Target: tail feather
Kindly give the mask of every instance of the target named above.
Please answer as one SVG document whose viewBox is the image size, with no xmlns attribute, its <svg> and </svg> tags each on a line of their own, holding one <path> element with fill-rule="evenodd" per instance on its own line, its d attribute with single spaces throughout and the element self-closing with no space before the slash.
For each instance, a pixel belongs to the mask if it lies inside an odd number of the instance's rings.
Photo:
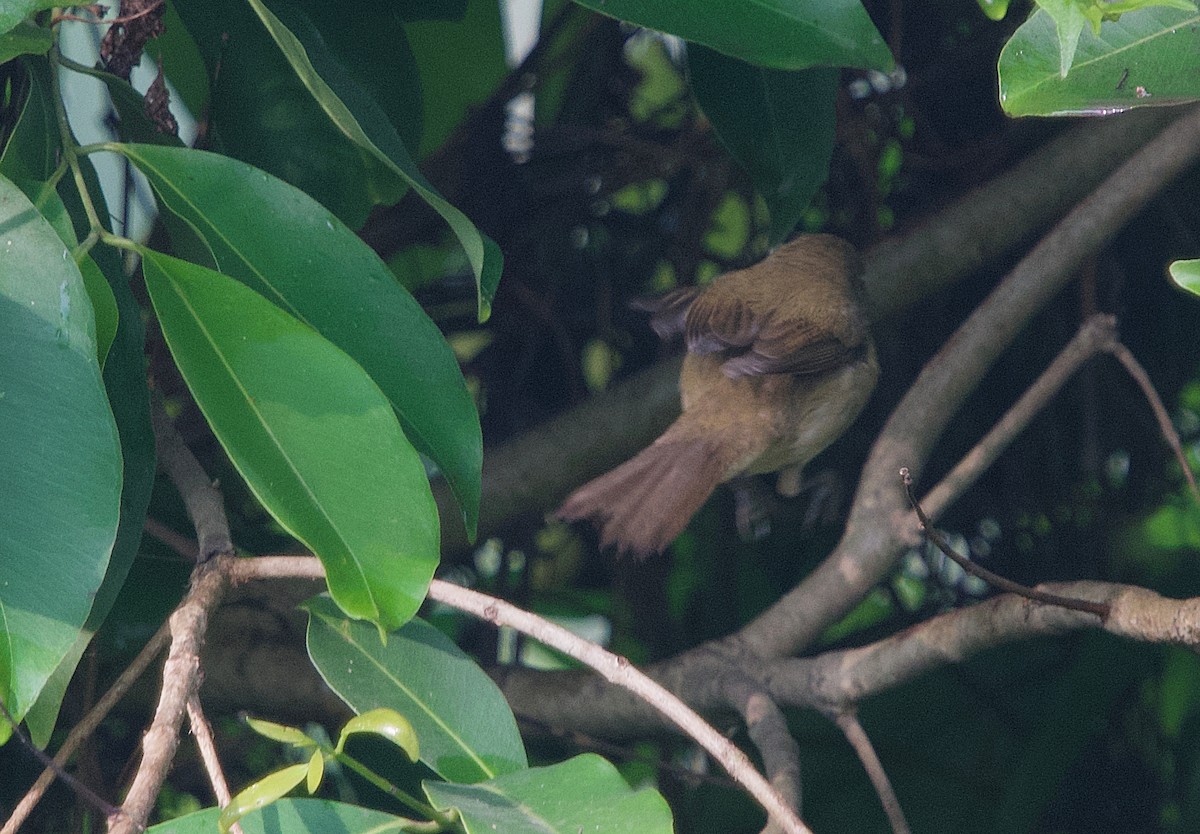
<svg viewBox="0 0 1200 834">
<path fill-rule="evenodd" d="M 568 521 L 592 519 L 600 529 L 602 546 L 615 546 L 620 553 L 631 552 L 640 558 L 664 550 L 679 534 L 725 476 L 727 465 L 719 445 L 705 440 L 676 439 L 665 436 L 630 460 L 579 488 L 557 509 L 556 516 Z"/>
</svg>

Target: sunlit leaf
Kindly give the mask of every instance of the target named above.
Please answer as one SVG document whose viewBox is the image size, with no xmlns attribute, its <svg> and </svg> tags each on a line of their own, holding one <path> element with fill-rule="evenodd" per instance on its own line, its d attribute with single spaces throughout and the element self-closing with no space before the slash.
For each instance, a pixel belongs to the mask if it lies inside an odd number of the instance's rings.
<svg viewBox="0 0 1200 834">
<path fill-rule="evenodd" d="M 106 398 L 97 357 L 94 318 L 82 276 L 57 233 L 14 184 L 0 177 L 0 363 L 0 482 L 11 485 L 0 504 L 0 697 L 20 720 L 78 637 L 106 570 L 119 519 L 122 464 L 116 427 Z M 8 736 L 9 724 L 0 721 L 0 738 Z"/>
<path fill-rule="evenodd" d="M 330 591 L 343 611 L 391 630 L 405 622 L 419 608 L 438 560 L 439 532 L 436 509 L 420 459 L 406 439 L 386 398 L 352 359 L 316 333 L 242 284 L 220 273 L 144 249 L 144 275 L 158 318 L 177 365 L 220 443 L 257 497 L 280 524 L 316 553 L 325 567 Z"/>
<path fill-rule="evenodd" d="M 299 747 L 314 747 L 317 743 L 301 730 L 297 728 L 247 716 L 246 721 L 248 726 L 258 734 L 269 739 Z"/>
<path fill-rule="evenodd" d="M 482 440 L 477 411 L 455 358 L 438 328 L 371 249 L 311 197 L 282 181 L 237 160 L 194 150 L 141 145 L 112 145 L 146 175 L 166 212 L 184 222 L 171 224 L 173 237 L 197 238 L 221 272 L 237 278 L 319 332 L 351 356 L 369 373 L 391 402 L 410 441 L 438 465 L 459 502 L 468 534 L 474 536 L 481 488 Z"/>
<path fill-rule="evenodd" d="M 1168 270 L 1173 281 L 1181 288 L 1196 295 L 1200 295 L 1200 259 L 1174 261 L 1169 265 Z"/>
<path fill-rule="evenodd" d="M 366 711 L 354 717 L 343 726 L 336 747 L 339 753 L 344 749 L 345 742 L 350 735 L 357 733 L 368 733 L 383 737 L 402 749 L 412 762 L 419 760 L 419 746 L 417 736 L 411 724 L 405 716 L 393 709 L 381 707 Z"/>
<path fill-rule="evenodd" d="M 220 813 L 218 821 L 218 829 L 223 834 L 227 834 L 234 823 L 249 813 L 257 811 L 278 800 L 306 780 L 309 772 L 309 764 L 293 765 L 272 773 L 239 792 Z"/>
</svg>

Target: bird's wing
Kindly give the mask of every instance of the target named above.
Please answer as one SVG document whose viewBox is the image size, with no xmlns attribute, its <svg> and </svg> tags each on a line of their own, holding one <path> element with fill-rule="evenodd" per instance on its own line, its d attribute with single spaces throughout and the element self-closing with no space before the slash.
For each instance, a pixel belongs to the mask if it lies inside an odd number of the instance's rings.
<svg viewBox="0 0 1200 834">
<path fill-rule="evenodd" d="M 745 300 L 726 294 L 705 293 L 688 308 L 685 329 L 688 351 L 699 354 L 722 352 L 730 357 L 721 366 L 730 378 L 776 373 L 817 374 L 836 369 L 861 353 L 861 338 L 849 343 L 834 333 L 801 316 L 784 317 L 771 312 L 759 315 Z"/>
<path fill-rule="evenodd" d="M 633 309 L 651 313 L 650 324 L 662 341 L 668 341 L 684 333 L 684 324 L 689 307 L 702 291 L 702 287 L 690 286 L 678 288 L 653 298 L 641 297 L 633 299 L 629 306 Z"/>
</svg>

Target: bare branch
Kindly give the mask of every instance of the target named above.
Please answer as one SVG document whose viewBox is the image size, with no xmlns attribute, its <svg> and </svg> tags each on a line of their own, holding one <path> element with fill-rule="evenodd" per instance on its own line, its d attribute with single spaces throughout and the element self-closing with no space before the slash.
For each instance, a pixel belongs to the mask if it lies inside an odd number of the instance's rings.
<svg viewBox="0 0 1200 834">
<path fill-rule="evenodd" d="M 79 748 L 95 731 L 100 724 L 167 645 L 170 634 L 168 624 L 164 623 L 156 632 L 109 689 L 72 729 L 52 760 L 59 769 L 63 768 Z M 55 779 L 57 774 L 54 768 L 47 767 L 15 807 L 11 816 L 0 830 L 0 834 L 16 834 Z"/>
<path fill-rule="evenodd" d="M 751 740 L 759 751 L 767 777 L 780 794 L 798 814 L 801 810 L 802 788 L 799 747 L 790 732 L 783 712 L 759 683 L 741 675 L 730 676 L 722 684 L 729 703 L 741 716 Z M 780 830 L 772 819 L 763 834 L 772 834 Z"/>
<path fill-rule="evenodd" d="M 935 527 L 911 492 L 911 476 L 907 468 L 902 468 L 900 472 L 906 494 L 928 538 L 940 551 L 970 574 L 982 579 L 994 587 L 1043 604 L 1055 605 L 1096 615 L 1103 621 L 1109 614 L 1108 605 L 1052 594 L 1027 587 L 992 572 L 957 553 Z"/>
<path fill-rule="evenodd" d="M 1118 342 L 1106 346 L 1105 349 L 1120 361 L 1122 365 L 1139 386 L 1151 407 L 1158 422 L 1161 433 L 1173 452 L 1194 497 L 1200 504 L 1200 490 L 1182 449 L 1180 440 L 1168 413 L 1147 373 L 1128 348 Z"/>
<path fill-rule="evenodd" d="M 1115 317 L 1104 315 L 1094 315 L 1085 321 L 1075 336 L 1060 352 L 1050 365 L 996 424 L 941 481 L 922 498 L 921 503 L 930 518 L 937 519 L 953 500 L 964 493 L 997 458 L 1088 359 L 1118 343 Z"/>
<path fill-rule="evenodd" d="M 186 447 L 160 403 L 156 402 L 152 409 L 152 420 L 159 462 L 182 497 L 197 534 L 199 545 L 197 560 L 202 562 L 218 554 L 230 555 L 234 553 L 221 494 L 194 456 Z"/>
<path fill-rule="evenodd" d="M 1161 188 L 1200 157 L 1200 108 L 1192 107 L 1142 148 L 1076 207 L 1014 268 L 927 364 L 891 416 L 868 457 L 843 538 L 833 553 L 804 581 L 729 640 L 749 647 L 757 655 L 777 658 L 794 654 L 811 644 L 826 625 L 842 616 L 889 571 L 911 535 L 911 518 L 904 505 L 903 492 L 895 482 L 895 473 L 906 464 L 917 475 L 944 429 L 986 372 L 1029 320 L 1066 284 L 1085 257 L 1096 251 Z"/>
<path fill-rule="evenodd" d="M 888 778 L 869 738 L 857 718 L 856 712 L 851 708 L 838 713 L 835 717 L 835 722 L 842 731 L 859 758 L 875 789 L 895 834 L 911 834 L 901 807 Z"/>
<path fill-rule="evenodd" d="M 159 791 L 174 759 L 187 701 L 196 693 L 200 678 L 200 653 L 210 614 L 216 608 L 227 585 L 224 566 L 230 557 L 219 556 L 198 565 L 193 572 L 191 588 L 170 618 L 171 647 L 163 671 L 163 685 L 154 718 L 142 741 L 142 759 L 122 807 L 123 814 L 110 820 L 110 834 L 136 834 L 144 829 Z"/>
</svg>

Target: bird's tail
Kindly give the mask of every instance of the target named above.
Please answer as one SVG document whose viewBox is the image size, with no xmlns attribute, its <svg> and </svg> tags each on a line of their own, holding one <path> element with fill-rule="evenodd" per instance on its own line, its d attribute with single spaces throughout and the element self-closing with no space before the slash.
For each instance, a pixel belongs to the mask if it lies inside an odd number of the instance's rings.
<svg viewBox="0 0 1200 834">
<path fill-rule="evenodd" d="M 729 465 L 720 445 L 710 440 L 673 436 L 670 430 L 656 442 L 625 463 L 584 485 L 569 496 L 555 514 L 567 522 L 591 518 L 600 530 L 602 547 L 615 546 L 620 553 L 631 552 L 640 558 L 662 551 L 675 539 L 725 476 Z"/>
</svg>

